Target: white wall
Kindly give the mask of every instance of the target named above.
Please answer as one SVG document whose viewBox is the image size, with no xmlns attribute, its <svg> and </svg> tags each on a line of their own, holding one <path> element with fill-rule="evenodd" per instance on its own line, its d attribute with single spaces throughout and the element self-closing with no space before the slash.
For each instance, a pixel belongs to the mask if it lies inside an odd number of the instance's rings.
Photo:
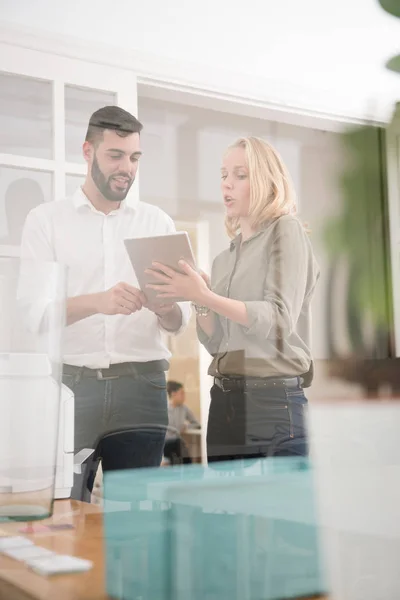
<svg viewBox="0 0 400 600">
<path fill-rule="evenodd" d="M 140 195 L 142 200 L 159 205 L 174 218 L 180 220 L 205 220 L 209 222 L 210 242 L 210 261 L 229 244 L 223 223 L 224 212 L 220 191 L 220 168 L 221 158 L 226 147 L 241 135 L 256 135 L 266 138 L 278 148 L 292 175 L 298 195 L 301 219 L 310 225 L 312 243 L 321 268 L 321 279 L 314 301 L 313 349 L 315 358 L 327 358 L 327 345 L 325 333 L 325 322 L 327 267 L 327 257 L 322 237 L 323 225 L 340 205 L 340 195 L 334 173 L 340 166 L 340 154 L 337 134 L 254 119 L 161 101 L 139 96 L 139 118 L 143 123 L 142 144 L 144 153 L 140 169 Z"/>
<path fill-rule="evenodd" d="M 0 0 L 0 16 L 12 25 L 38 29 L 52 36 L 61 48 L 63 35 L 70 36 L 90 47 L 93 43 L 101 45 L 110 59 L 116 54 L 138 74 L 202 87 L 207 90 L 216 89 L 245 98 L 271 102 L 284 107 L 295 107 L 343 116 L 385 118 L 398 95 L 398 79 L 384 69 L 385 62 L 398 51 L 399 23 L 381 9 L 377 0 L 257 0 L 205 0 L 198 2 L 183 0 L 120 0 L 115 8 L 106 0 L 71 0 L 64 2 L 49 0 Z"/>
</svg>

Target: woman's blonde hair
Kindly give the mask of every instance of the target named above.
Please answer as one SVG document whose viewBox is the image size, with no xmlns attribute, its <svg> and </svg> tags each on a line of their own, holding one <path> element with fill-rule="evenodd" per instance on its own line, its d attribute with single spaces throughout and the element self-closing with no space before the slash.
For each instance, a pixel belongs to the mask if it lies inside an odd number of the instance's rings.
<svg viewBox="0 0 400 600">
<path fill-rule="evenodd" d="M 239 139 L 227 149 L 227 153 L 234 148 L 240 147 L 245 150 L 247 167 L 249 172 L 250 194 L 249 217 L 251 226 L 256 231 L 269 221 L 286 214 L 296 214 L 296 197 L 291 177 L 278 152 L 268 142 L 256 137 L 239 138 Z M 229 237 L 234 238 L 237 234 L 240 227 L 239 218 L 225 217 L 225 225 Z"/>
</svg>

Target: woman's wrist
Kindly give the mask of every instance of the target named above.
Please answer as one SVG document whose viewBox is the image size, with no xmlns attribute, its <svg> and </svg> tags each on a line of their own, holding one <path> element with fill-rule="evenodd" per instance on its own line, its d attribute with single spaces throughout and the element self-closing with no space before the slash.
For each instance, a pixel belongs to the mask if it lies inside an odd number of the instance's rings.
<svg viewBox="0 0 400 600">
<path fill-rule="evenodd" d="M 196 314 L 196 318 L 203 317 L 207 317 L 211 314 L 210 308 L 209 308 L 204 305 L 200 305 L 194 302 L 192 302 L 192 306 L 194 307 Z"/>
<path fill-rule="evenodd" d="M 210 308 L 208 304 L 210 298 L 211 290 L 208 289 L 203 291 L 201 295 L 197 298 L 192 301 L 192 304 L 195 309 L 197 317 L 207 317 L 210 313 Z"/>
<path fill-rule="evenodd" d="M 214 294 L 208 287 L 207 289 L 203 290 L 201 294 L 198 298 L 194 299 L 193 303 L 198 306 L 201 306 L 210 309 L 211 307 L 210 305 L 212 301 L 212 296 L 213 298 Z"/>
</svg>

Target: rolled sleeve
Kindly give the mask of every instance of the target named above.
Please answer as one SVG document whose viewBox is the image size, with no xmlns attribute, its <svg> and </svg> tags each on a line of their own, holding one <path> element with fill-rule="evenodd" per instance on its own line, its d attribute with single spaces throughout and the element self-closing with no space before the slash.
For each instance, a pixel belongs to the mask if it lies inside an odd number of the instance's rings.
<svg viewBox="0 0 400 600">
<path fill-rule="evenodd" d="M 295 221 L 283 221 L 277 228 L 276 235 L 273 240 L 271 250 L 266 259 L 268 263 L 264 291 L 264 299 L 260 301 L 245 301 L 249 324 L 244 330 L 247 334 L 254 335 L 261 339 L 270 338 L 279 339 L 291 335 L 296 325 L 303 306 L 309 269 L 308 262 L 311 256 L 308 250 L 306 234 L 299 222 Z"/>
<path fill-rule="evenodd" d="M 160 329 L 166 334 L 174 336 L 178 335 L 184 331 L 187 327 L 191 317 L 192 311 L 191 302 L 179 302 L 177 304 L 181 312 L 182 319 L 181 326 L 177 330 L 173 331 L 164 328 L 161 322 L 159 322 Z"/>
<path fill-rule="evenodd" d="M 205 348 L 212 357 L 217 354 L 221 344 L 223 337 L 223 333 L 222 328 L 219 322 L 217 314 L 215 316 L 215 330 L 212 337 L 208 337 L 201 327 L 197 323 L 197 333 L 199 341 Z"/>
<path fill-rule="evenodd" d="M 29 261 L 24 261 L 21 265 L 18 281 L 17 297 L 18 309 L 21 319 L 28 331 L 35 334 L 43 332 L 47 330 L 49 320 L 54 320 L 54 311 L 58 305 L 60 309 L 63 303 L 63 298 L 59 296 L 64 292 L 64 287 L 65 281 L 60 282 L 60 274 L 57 270 L 57 265 L 53 265 L 48 263 Z M 64 323 L 65 315 L 60 314 L 60 322 Z"/>
<path fill-rule="evenodd" d="M 41 205 L 28 214 L 24 226 L 22 234 L 20 255 L 22 259 L 41 261 L 48 261 L 52 262 L 55 260 L 51 240 L 51 232 L 46 221 L 42 218 Z"/>
<path fill-rule="evenodd" d="M 46 328 L 46 317 L 48 317 L 48 310 L 54 301 L 59 300 L 57 286 L 59 282 L 57 267 L 54 263 L 54 255 L 51 243 L 51 235 L 45 222 L 41 218 L 41 206 L 29 213 L 25 222 L 22 235 L 20 255 L 22 262 L 19 276 L 18 289 L 18 304 L 29 330 L 35 333 L 39 332 Z"/>
<path fill-rule="evenodd" d="M 215 356 L 218 352 L 222 342 L 224 334 L 219 318 L 218 314 L 214 313 L 214 322 L 215 326 L 213 334 L 210 338 L 197 323 L 197 333 L 200 344 L 201 343 L 211 356 Z M 216 282 L 220 275 L 218 273 L 219 269 L 218 262 L 218 256 L 213 263 L 211 271 L 211 289 L 216 292 Z"/>
</svg>

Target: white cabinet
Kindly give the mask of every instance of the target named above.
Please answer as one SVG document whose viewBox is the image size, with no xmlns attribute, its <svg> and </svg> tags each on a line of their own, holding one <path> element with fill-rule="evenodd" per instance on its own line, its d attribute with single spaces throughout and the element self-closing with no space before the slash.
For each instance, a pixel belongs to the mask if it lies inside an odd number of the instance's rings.
<svg viewBox="0 0 400 600">
<path fill-rule="evenodd" d="M 0 43 L 0 211 L 0 255 L 17 254 L 23 225 L 28 212 L 39 203 L 59 199 L 72 192 L 83 182 L 86 169 L 81 150 L 90 116 L 96 110 L 102 106 L 116 104 L 135 114 L 137 113 L 137 94 L 136 77 L 131 71 L 11 45 Z"/>
</svg>

